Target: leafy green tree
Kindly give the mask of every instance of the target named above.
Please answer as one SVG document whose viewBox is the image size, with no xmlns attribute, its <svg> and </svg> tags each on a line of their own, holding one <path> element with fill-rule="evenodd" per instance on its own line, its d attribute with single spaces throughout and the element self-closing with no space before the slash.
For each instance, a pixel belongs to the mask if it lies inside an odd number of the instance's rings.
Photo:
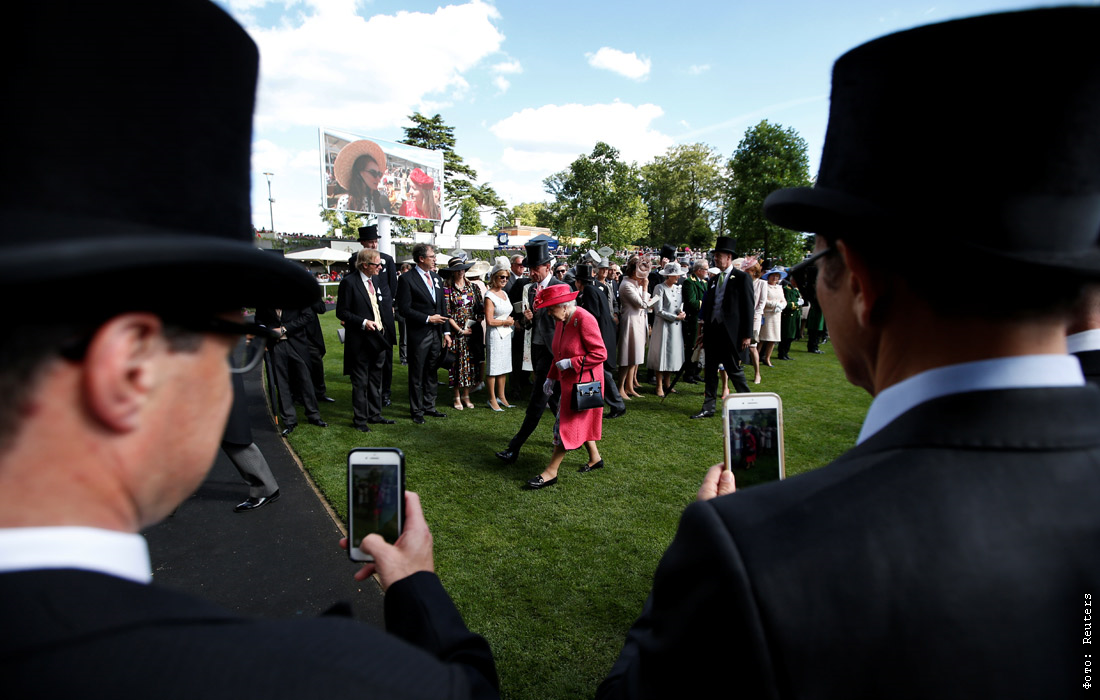
<svg viewBox="0 0 1100 700">
<path fill-rule="evenodd" d="M 477 173 L 455 151 L 454 127 L 447 125 L 439 113 L 429 118 L 415 111 L 409 118 L 413 126 L 403 128 L 406 137 L 400 143 L 443 152 L 444 168 L 444 202 L 452 213 L 441 224 L 447 224 L 461 211 L 462 202 L 471 198 L 480 210 L 495 211 L 503 209 L 506 204 L 489 184 L 476 185 Z"/>
<path fill-rule="evenodd" d="M 520 225 L 551 228 L 554 218 L 549 214 L 547 202 L 539 202 L 520 203 L 510 208 L 505 208 L 499 211 L 494 222 L 494 228 L 499 229 L 510 227 L 519 219 Z"/>
<path fill-rule="evenodd" d="M 358 227 L 365 225 L 363 217 L 356 213 L 332 210 L 320 207 L 320 217 L 328 226 L 326 236 L 358 237 Z"/>
<path fill-rule="evenodd" d="M 556 232 L 559 236 L 588 238 L 594 240 L 594 229 L 598 229 L 598 243 L 617 249 L 634 244 L 645 236 L 648 226 L 648 215 L 640 194 L 640 177 L 636 166 L 619 161 L 619 151 L 604 142 L 598 142 L 590 155 L 581 155 L 568 168 L 545 179 L 544 187 L 556 199 L 549 207 Z"/>
<path fill-rule="evenodd" d="M 786 128 L 764 120 L 747 131 L 729 162 L 729 175 L 725 208 L 728 228 L 737 240 L 740 251 L 761 250 L 766 259 L 783 259 L 789 263 L 801 259 L 804 241 L 802 234 L 776 226 L 765 219 L 763 213 L 763 202 L 767 195 L 780 188 L 807 186 L 811 184 L 808 171 L 807 142 L 792 128 Z"/>
<path fill-rule="evenodd" d="M 723 183 L 721 157 L 717 151 L 703 143 L 677 145 L 641 168 L 642 182 L 641 192 L 646 204 L 649 218 L 649 231 L 644 242 L 655 247 L 668 242 L 674 245 L 688 244 L 695 248 L 707 248 L 715 241 L 711 223 L 718 224 L 715 210 L 722 195 Z"/>
<path fill-rule="evenodd" d="M 457 235 L 464 236 L 481 234 L 483 228 L 477 203 L 471 198 L 467 198 L 461 202 L 459 209 L 461 214 L 458 225 Z"/>
</svg>

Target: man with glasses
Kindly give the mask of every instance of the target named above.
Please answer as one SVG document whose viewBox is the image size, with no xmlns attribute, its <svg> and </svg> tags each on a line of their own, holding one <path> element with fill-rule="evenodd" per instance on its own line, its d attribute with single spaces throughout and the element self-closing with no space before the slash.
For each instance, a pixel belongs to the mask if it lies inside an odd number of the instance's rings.
<svg viewBox="0 0 1100 700">
<path fill-rule="evenodd" d="M 395 319 L 393 311 L 395 301 L 397 282 L 396 264 L 392 256 L 379 249 L 380 237 L 377 224 L 359 227 L 359 241 L 363 248 L 375 250 L 379 253 L 379 264 L 374 281 L 382 298 L 381 304 L 390 308 L 388 316 L 384 316 L 383 324 L 387 322 L 386 331 L 390 340 L 396 337 Z M 393 368 L 392 347 L 389 353 L 383 357 L 384 365 L 382 373 L 381 399 L 383 407 L 391 406 L 391 391 Z M 348 264 L 354 272 L 358 268 L 354 255 Z"/>
<path fill-rule="evenodd" d="M 391 355 L 394 343 L 392 309 L 377 282 L 381 277 L 379 273 L 382 263 L 379 250 L 364 247 L 357 255 L 356 274 L 350 274 L 341 281 L 338 291 L 336 315 L 345 325 L 344 363 L 343 372 L 351 377 L 352 389 L 353 427 L 362 432 L 370 432 L 369 424 L 393 424 L 394 420 L 383 418 L 383 375 L 385 371 L 385 355 Z"/>
<path fill-rule="evenodd" d="M 240 307 L 306 308 L 320 297 L 316 280 L 297 265 L 254 247 L 249 201 L 252 110 L 259 56 L 248 34 L 212 2 L 168 0 L 145 4 L 43 0 L 10 9 L 0 30 L 8 59 L 1 70 L 5 93 L 22 96 L 5 107 L 6 122 L 22 136 L 4 151 L 5 187 L 0 196 L 0 288 L 9 299 L 35 289 L 36 304 L 15 305 L 0 336 L 0 516 L 0 674 L 10 696 L 73 698 L 91 691 L 115 698 L 202 697 L 250 694 L 266 698 L 378 695 L 428 698 L 497 696 L 497 677 L 488 645 L 467 629 L 432 571 L 432 541 L 416 494 L 406 494 L 406 525 L 396 547 L 373 535 L 357 545 L 376 560 L 356 574 L 361 581 L 376 570 L 386 590 L 387 632 L 340 617 L 252 620 L 153 583 L 144 529 L 167 517 L 200 486 L 214 460 L 232 399 L 230 372 L 256 366 L 260 352 L 232 353 L 242 335 L 255 335 L 251 348 L 278 341 L 275 331 L 241 323 Z M 148 150 L 168 132 L 186 155 L 161 168 Z M 278 585 L 280 563 L 248 558 Z M 54 92 L 64 84 L 72 104 L 59 111 Z M 43 231 L 43 221 L 62 220 L 68 225 Z"/>
<path fill-rule="evenodd" d="M 447 319 L 445 315 L 445 299 L 441 279 L 435 271 L 436 252 L 430 244 L 417 244 L 411 253 L 417 266 L 399 277 L 396 300 L 399 311 L 405 317 L 409 334 L 407 353 L 410 412 L 414 423 L 423 425 L 425 415 L 444 419 L 446 415 L 436 409 L 438 382 L 437 374 L 443 349 L 451 345 L 450 333 L 443 333 Z"/>
<path fill-rule="evenodd" d="M 599 697 L 699 697 L 714 691 L 714 674 L 699 672 L 699 661 L 719 650 L 729 694 L 750 697 L 883 698 L 1027 698 L 1076 696 L 1089 673 L 1091 603 L 1100 588 L 1100 431 L 1100 389 L 1086 385 L 1077 359 L 1066 354 L 1065 328 L 1082 286 L 1100 278 L 1100 67 L 1094 58 L 1100 6 L 1044 9 L 963 19 L 892 34 L 855 48 L 836 61 L 821 170 L 814 186 L 775 191 L 764 202 L 764 215 L 777 225 L 816 234 L 815 254 L 794 272 L 805 290 L 810 267 L 817 269 L 816 292 L 847 379 L 874 396 L 855 447 L 825 467 L 733 494 L 733 475 L 713 467 L 654 575 L 653 591 Z M 931 272 L 922 251 L 947 249 L 1002 284 L 995 304 L 963 303 L 956 288 Z M 977 135 L 959 124 L 981 124 Z"/>
</svg>

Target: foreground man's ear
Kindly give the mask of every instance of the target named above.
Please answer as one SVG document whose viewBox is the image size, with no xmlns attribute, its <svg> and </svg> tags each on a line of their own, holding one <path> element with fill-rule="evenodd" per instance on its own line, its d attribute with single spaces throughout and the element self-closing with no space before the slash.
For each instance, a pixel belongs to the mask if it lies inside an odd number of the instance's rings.
<svg viewBox="0 0 1100 700">
<path fill-rule="evenodd" d="M 130 432 L 138 427 L 142 410 L 148 402 L 155 386 L 158 369 L 155 361 L 167 351 L 167 344 L 162 332 L 163 324 L 157 316 L 147 313 L 128 313 L 114 317 L 105 323 L 95 332 L 83 361 L 85 402 L 92 417 L 104 427 L 115 432 Z"/>
</svg>

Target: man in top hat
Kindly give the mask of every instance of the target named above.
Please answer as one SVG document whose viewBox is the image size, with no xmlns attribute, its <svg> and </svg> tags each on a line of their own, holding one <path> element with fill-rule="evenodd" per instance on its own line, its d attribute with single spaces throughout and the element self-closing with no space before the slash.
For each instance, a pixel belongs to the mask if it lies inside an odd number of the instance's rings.
<svg viewBox="0 0 1100 700">
<path fill-rule="evenodd" d="M 353 427 L 362 432 L 370 432 L 369 424 L 391 424 L 395 422 L 382 416 L 383 377 L 386 355 L 391 358 L 394 343 L 392 309 L 378 282 L 381 260 L 380 253 L 375 249 L 365 247 L 358 253 L 356 272 L 345 276 L 338 289 L 336 315 L 345 325 L 344 363 L 343 372 L 351 378 L 352 389 Z"/>
<path fill-rule="evenodd" d="M 556 415 L 560 390 L 556 384 L 552 398 L 541 391 L 553 362 L 552 343 L 555 330 L 554 321 L 545 308 L 535 309 L 535 294 L 549 286 L 567 284 L 550 273 L 554 259 L 550 254 L 546 242 L 525 245 L 527 256 L 523 264 L 530 270 L 530 281 L 524 288 L 524 307 L 521 324 L 529 334 L 533 369 L 532 389 L 522 426 L 505 449 L 496 453 L 497 457 L 507 463 L 515 462 L 523 445 L 538 425 L 548 402 Z"/>
<path fill-rule="evenodd" d="M 514 323 L 512 337 L 512 387 L 516 397 L 521 397 L 524 392 L 532 389 L 530 371 L 523 368 L 524 349 L 527 342 L 526 335 L 527 331 L 523 328 L 524 318 L 521 310 L 513 312 Z M 530 283 L 530 279 L 525 268 L 525 256 L 517 254 L 512 256 L 510 260 L 511 266 L 509 280 L 505 290 L 514 309 L 519 309 L 522 303 L 526 286 Z"/>
<path fill-rule="evenodd" d="M 626 413 L 626 405 L 618 390 L 615 374 L 617 370 L 617 327 L 613 319 L 608 299 L 609 291 L 606 285 L 595 278 L 592 265 L 578 263 L 575 282 L 579 294 L 576 303 L 590 313 L 598 323 L 606 350 L 607 357 L 603 363 L 604 375 L 603 381 L 604 391 L 604 399 L 611 410 L 605 417 L 611 419 L 620 417 Z"/>
<path fill-rule="evenodd" d="M 751 277 L 731 263 L 737 256 L 735 243 L 732 238 L 719 236 L 714 251 L 714 261 L 719 273 L 710 276 L 699 312 L 699 318 L 705 355 L 704 398 L 702 409 L 690 418 L 707 418 L 715 416 L 719 365 L 723 366 L 736 391 L 743 394 L 750 391 L 741 366 L 742 353 L 751 342 L 754 300 Z"/>
<path fill-rule="evenodd" d="M 166 517 L 200 485 L 214 459 L 232 399 L 230 371 L 248 371 L 251 358 L 229 354 L 242 335 L 253 334 L 258 348 L 273 335 L 242 321 L 240 307 L 264 304 L 281 309 L 306 308 L 320 296 L 316 279 L 296 265 L 254 248 L 249 204 L 251 129 L 259 54 L 245 31 L 213 3 L 191 0 L 114 4 L 45 0 L 10 8 L 2 28 L 4 94 L 21 96 L 5 106 L 6 123 L 26 138 L 9 143 L 2 164 L 5 186 L 0 193 L 0 288 L 9 299 L 35 285 L 40 307 L 12 309 L 0 339 L 0 620 L 0 673 L 10 696 L 77 697 L 94 688 L 114 698 L 205 697 L 247 693 L 266 698 L 353 697 L 370 688 L 385 696 L 424 697 L 497 697 L 494 663 L 484 640 L 468 631 L 431 569 L 431 539 L 416 494 L 406 495 L 407 519 L 401 543 L 393 547 L 372 534 L 360 547 L 376 560 L 359 578 L 376 569 L 386 588 L 387 632 L 339 617 L 252 620 L 153 583 L 143 529 Z M 186 153 L 167 166 L 148 149 L 167 132 Z M 62 84 L 73 102 L 61 110 L 52 97 Z M 41 220 L 64 219 L 69 226 L 42 231 Z M 41 313 L 64 305 L 64 315 Z M 279 563 L 267 562 L 274 577 Z"/>
<path fill-rule="evenodd" d="M 713 677 L 687 671 L 718 647 L 731 691 L 751 697 L 1071 697 L 1083 683 L 1092 641 L 1087 619 L 1100 584 L 1100 431 L 1100 389 L 1086 385 L 1077 360 L 1064 354 L 1068 309 L 1086 281 L 1100 276 L 1100 65 L 1093 59 L 1100 7 L 1048 9 L 964 19 L 893 34 L 855 48 L 837 60 L 821 171 L 814 187 L 780 190 L 766 198 L 763 212 L 775 224 L 816 234 L 815 254 L 794 271 L 802 289 L 813 281 L 846 377 L 875 396 L 856 447 L 821 469 L 731 495 L 733 476 L 712 468 L 655 574 L 652 595 L 600 697 L 695 697 L 713 687 Z M 1005 280 L 1056 279 L 1057 283 L 1004 285 L 998 305 L 962 305 L 911 251 L 946 247 Z M 982 123 L 981 139 L 957 127 L 959 123 Z M 1033 138 L 1036 123 L 1058 138 Z M 975 169 L 990 169 L 998 178 L 973 178 Z"/>
<path fill-rule="evenodd" d="M 359 236 L 358 241 L 364 249 L 379 250 L 381 268 L 376 273 L 374 282 L 383 300 L 381 304 L 389 306 L 389 313 L 383 313 L 383 323 L 389 323 L 386 332 L 390 339 L 396 338 L 394 307 L 397 285 L 397 266 L 393 257 L 379 249 L 380 234 L 376 223 L 358 228 Z M 381 396 L 383 406 L 391 406 L 391 390 L 393 370 L 392 347 L 390 352 L 383 357 Z M 349 266 L 352 271 L 358 270 L 356 256 L 349 259 Z"/>
<path fill-rule="evenodd" d="M 437 376 L 443 349 L 450 346 L 451 336 L 445 330 L 447 322 L 445 297 L 442 282 L 435 270 L 436 252 L 432 246 L 424 243 L 414 246 L 412 253 L 416 266 L 398 278 L 396 302 L 399 310 L 406 320 L 409 338 L 407 347 L 410 412 L 414 423 L 423 424 L 425 415 L 442 418 L 447 416 L 436 409 L 438 382 Z"/>
</svg>

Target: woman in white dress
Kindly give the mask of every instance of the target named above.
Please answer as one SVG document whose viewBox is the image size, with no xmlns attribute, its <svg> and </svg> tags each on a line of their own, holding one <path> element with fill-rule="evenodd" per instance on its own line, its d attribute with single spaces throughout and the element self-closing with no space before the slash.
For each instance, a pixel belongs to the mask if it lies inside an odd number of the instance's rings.
<svg viewBox="0 0 1100 700">
<path fill-rule="evenodd" d="M 512 334 L 515 321 L 511 315 L 512 306 L 507 295 L 503 290 L 509 279 L 510 266 L 507 258 L 502 256 L 497 258 L 489 273 L 488 290 L 485 295 L 486 347 L 486 372 L 489 397 L 487 402 L 492 411 L 502 412 L 502 407 L 513 408 L 506 400 L 505 389 L 507 377 L 512 370 Z"/>
<path fill-rule="evenodd" d="M 642 395 L 637 391 L 637 367 L 646 362 L 645 349 L 648 326 L 646 314 L 653 302 L 648 290 L 649 261 L 635 255 L 630 258 L 625 269 L 619 290 L 620 306 L 619 339 L 619 392 L 625 400 Z"/>
<path fill-rule="evenodd" d="M 786 305 L 786 298 L 782 288 L 778 283 L 788 275 L 783 269 L 776 267 L 766 272 L 764 277 L 767 281 L 763 318 L 763 322 L 760 333 L 761 348 L 760 353 L 761 363 L 766 366 L 773 367 L 771 357 L 775 344 L 781 340 L 781 314 Z"/>
<path fill-rule="evenodd" d="M 677 262 L 669 262 L 659 273 L 663 278 L 662 284 L 658 285 L 652 294 L 654 314 L 654 321 L 648 356 L 647 366 L 656 372 L 656 395 L 663 398 L 670 389 L 671 374 L 682 367 L 684 360 L 684 351 L 682 329 L 682 321 L 686 315 L 683 309 L 682 288 L 676 284 L 684 271 Z"/>
</svg>

